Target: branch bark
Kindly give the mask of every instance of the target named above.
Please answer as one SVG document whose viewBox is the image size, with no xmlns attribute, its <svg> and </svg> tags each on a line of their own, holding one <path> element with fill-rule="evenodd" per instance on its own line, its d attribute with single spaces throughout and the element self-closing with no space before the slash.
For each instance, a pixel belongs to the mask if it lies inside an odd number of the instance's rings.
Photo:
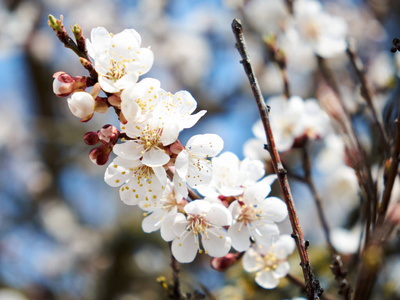
<svg viewBox="0 0 400 300">
<path fill-rule="evenodd" d="M 269 109 L 265 104 L 263 97 L 252 67 L 248 54 L 243 32 L 243 27 L 239 19 L 235 19 L 232 23 L 232 29 L 236 39 L 236 46 L 242 58 L 241 62 L 250 83 L 253 94 L 257 104 L 268 142 L 268 147 L 276 174 L 278 175 L 278 180 L 288 209 L 289 217 L 293 231 L 292 236 L 295 240 L 301 261 L 301 265 L 304 277 L 307 294 L 307 299 L 312 300 L 319 299 L 323 292 L 323 290 L 320 286 L 319 282 L 314 275 L 306 247 L 305 241 L 299 222 L 287 178 L 287 172 L 283 166 L 276 148 L 269 120 Z"/>
</svg>

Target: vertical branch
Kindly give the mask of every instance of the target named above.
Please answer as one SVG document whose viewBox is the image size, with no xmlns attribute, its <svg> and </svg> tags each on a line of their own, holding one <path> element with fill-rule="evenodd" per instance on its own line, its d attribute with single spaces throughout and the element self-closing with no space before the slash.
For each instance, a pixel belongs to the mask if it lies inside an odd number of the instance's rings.
<svg viewBox="0 0 400 300">
<path fill-rule="evenodd" d="M 289 217 L 293 231 L 292 236 L 295 240 L 297 248 L 299 252 L 307 293 L 307 298 L 310 300 L 317 299 L 322 295 L 323 291 L 313 272 L 307 250 L 304 237 L 300 226 L 287 178 L 287 173 L 282 164 L 276 148 L 269 120 L 269 109 L 265 104 L 261 91 L 251 65 L 243 33 L 243 28 L 241 22 L 235 18 L 232 23 L 232 29 L 236 39 L 236 46 L 242 58 L 241 62 L 243 66 L 250 83 L 253 94 L 257 104 L 268 142 L 268 147 L 276 174 L 278 175 L 278 180 L 288 209 Z"/>
</svg>

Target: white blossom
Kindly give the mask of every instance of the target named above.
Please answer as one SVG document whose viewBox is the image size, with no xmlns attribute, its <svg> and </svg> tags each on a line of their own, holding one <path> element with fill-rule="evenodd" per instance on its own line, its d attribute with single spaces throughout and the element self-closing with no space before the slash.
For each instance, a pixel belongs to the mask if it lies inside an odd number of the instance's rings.
<svg viewBox="0 0 400 300">
<path fill-rule="evenodd" d="M 248 272 L 257 272 L 256 275 L 255 280 L 257 284 L 264 288 L 269 289 L 275 288 L 279 283 L 279 279 L 284 277 L 289 273 L 290 265 L 286 260 L 288 255 L 289 255 L 295 250 L 295 244 L 292 238 L 288 235 L 282 235 L 275 243 L 268 247 L 264 247 L 260 245 L 255 245 L 246 252 L 243 257 L 242 262 L 244 270 Z"/>
<path fill-rule="evenodd" d="M 196 189 L 209 184 L 212 177 L 212 165 L 211 158 L 218 154 L 223 149 L 223 141 L 217 134 L 205 134 L 201 135 L 196 135 L 190 138 L 185 147 L 178 155 L 175 162 L 174 184 L 179 193 L 186 198 L 188 192 L 187 191 L 186 183 L 190 186 L 196 188 Z"/>
<path fill-rule="evenodd" d="M 172 253 L 177 260 L 182 263 L 188 263 L 193 261 L 197 254 L 203 251 L 200 247 L 200 240 L 205 253 L 213 257 L 221 257 L 227 254 L 231 247 L 231 241 L 223 227 L 231 225 L 232 217 L 228 209 L 221 204 L 213 203 L 203 200 L 196 200 L 187 204 L 184 208 L 185 214 L 178 213 L 175 218 L 169 218 L 164 221 L 165 223 L 170 222 L 170 226 L 165 226 L 171 230 L 165 232 L 164 237 L 168 240 L 173 240 L 171 248 Z"/>
<path fill-rule="evenodd" d="M 91 35 L 91 39 L 86 41 L 89 54 L 95 61 L 95 69 L 99 76 L 98 80 L 103 90 L 110 93 L 117 93 L 128 86 L 137 82 L 139 77 L 149 71 L 152 66 L 154 58 L 152 51 L 148 48 L 140 48 L 141 44 L 141 36 L 133 29 L 126 29 L 120 33 L 114 35 L 110 33 L 103 27 L 97 27 L 92 30 Z"/>
<path fill-rule="evenodd" d="M 230 196 L 236 196 L 242 194 L 245 188 L 254 184 L 265 175 L 264 164 L 260 161 L 246 158 L 241 162 L 235 154 L 231 152 L 225 152 L 212 160 L 214 166 L 213 170 L 212 181 L 208 186 L 199 188 L 200 193 L 206 196 L 217 196 L 222 195 L 227 197 Z"/>
<path fill-rule="evenodd" d="M 243 197 L 239 197 L 229 205 L 229 210 L 232 212 L 233 222 L 228 231 L 229 236 L 232 238 L 232 246 L 238 251 L 246 251 L 250 246 L 250 237 L 258 244 L 268 246 L 278 238 L 279 234 L 279 229 L 275 222 L 282 222 L 288 215 L 286 204 L 278 198 L 274 197 L 267 197 L 271 190 L 270 186 L 276 178 L 276 174 L 268 176 L 256 184 L 248 188 L 244 192 Z"/>
<path fill-rule="evenodd" d="M 141 201 L 153 201 L 161 197 L 167 181 L 166 173 L 163 167 L 150 167 L 145 165 L 139 160 L 133 160 L 125 159 L 121 157 L 117 157 L 107 168 L 105 175 L 105 180 L 108 185 L 115 187 L 123 186 L 120 189 L 120 197 L 123 202 L 129 205 L 137 205 Z"/>
</svg>

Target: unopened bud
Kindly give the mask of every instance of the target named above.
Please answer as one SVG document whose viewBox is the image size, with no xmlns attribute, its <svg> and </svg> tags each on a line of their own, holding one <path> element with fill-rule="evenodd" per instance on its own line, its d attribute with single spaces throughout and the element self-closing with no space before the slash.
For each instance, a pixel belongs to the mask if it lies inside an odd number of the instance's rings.
<svg viewBox="0 0 400 300">
<path fill-rule="evenodd" d="M 218 257 L 212 258 L 210 263 L 212 268 L 218 271 L 222 272 L 224 271 L 234 264 L 240 257 L 242 253 L 228 253 L 228 254 L 222 257 Z"/>
<path fill-rule="evenodd" d="M 103 165 L 107 163 L 108 161 L 109 156 L 111 152 L 112 148 L 105 144 L 102 145 L 91 150 L 89 154 L 89 158 L 90 158 L 92 162 L 98 165 Z"/>
<path fill-rule="evenodd" d="M 94 112 L 95 105 L 95 101 L 89 93 L 81 91 L 83 92 L 74 92 L 70 98 L 68 98 L 68 105 L 72 113 L 77 117 L 81 118 L 81 121 L 88 121 L 93 116 Z"/>
<path fill-rule="evenodd" d="M 84 142 L 88 145 L 95 145 L 99 143 L 100 141 L 99 137 L 97 132 L 93 132 L 93 131 L 91 132 L 87 132 L 84 136 Z"/>
<path fill-rule="evenodd" d="M 98 136 L 100 140 L 104 143 L 109 143 L 114 144 L 117 142 L 119 134 L 119 132 L 116 127 L 109 124 L 108 124 L 104 126 L 103 126 L 98 133 Z"/>
<path fill-rule="evenodd" d="M 53 92 L 59 97 L 67 97 L 73 92 L 78 89 L 82 89 L 86 87 L 86 77 L 79 76 L 75 77 L 72 76 L 64 72 L 60 71 L 61 72 L 56 72 L 53 76 L 54 79 L 53 84 Z"/>
</svg>

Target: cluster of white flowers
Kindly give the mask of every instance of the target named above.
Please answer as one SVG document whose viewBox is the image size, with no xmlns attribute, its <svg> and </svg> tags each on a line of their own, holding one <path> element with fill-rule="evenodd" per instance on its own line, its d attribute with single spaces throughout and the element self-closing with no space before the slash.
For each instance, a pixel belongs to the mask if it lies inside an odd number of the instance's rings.
<svg viewBox="0 0 400 300">
<path fill-rule="evenodd" d="M 160 81 L 153 78 L 138 79 L 151 69 L 153 62 L 153 52 L 148 48 L 141 48 L 141 36 L 133 28 L 114 35 L 103 28 L 94 28 L 87 44 L 89 54 L 94 62 L 94 68 L 98 75 L 98 81 L 89 93 L 84 90 L 89 82 L 83 77 L 72 77 L 62 72 L 56 73 L 53 88 L 57 96 L 66 96 L 73 93 L 68 102 L 71 113 L 87 122 L 95 112 L 105 112 L 105 106 L 115 108 L 121 122 L 119 132 L 110 125 L 103 127 L 114 135 L 104 141 L 102 131 L 87 133 L 85 142 L 92 146 L 102 140 L 103 145 L 96 150 L 107 159 L 111 148 L 116 157 L 108 166 L 105 173 L 105 182 L 113 187 L 118 187 L 121 200 L 128 205 L 136 205 L 145 212 L 141 228 L 148 233 L 160 230 L 162 239 L 171 242 L 172 255 L 181 263 L 192 262 L 198 253 L 205 253 L 212 257 L 224 257 L 232 248 L 240 252 L 246 252 L 245 257 L 252 257 L 255 249 L 268 249 L 268 255 L 263 252 L 258 253 L 268 266 L 259 266 L 257 270 L 273 272 L 271 276 L 264 275 L 256 280 L 262 287 L 271 288 L 277 286 L 277 280 L 288 273 L 286 256 L 293 251 L 273 252 L 282 242 L 277 224 L 287 217 L 287 207 L 283 201 L 275 197 L 268 197 L 277 175 L 265 176 L 264 162 L 247 158 L 241 162 L 235 154 L 226 152 L 217 157 L 223 148 L 223 140 L 216 134 L 194 135 L 184 147 L 178 139 L 181 130 L 193 127 L 207 111 L 194 112 L 198 104 L 188 91 L 182 91 L 172 94 L 162 89 Z M 198 199 L 188 192 L 190 188 L 196 189 L 205 197 Z M 107 94 L 107 99 L 99 97 L 101 90 Z M 122 143 L 116 144 L 116 131 Z M 248 271 L 253 271 L 254 267 L 244 267 Z M 91 159 L 99 164 L 99 160 Z"/>
</svg>

